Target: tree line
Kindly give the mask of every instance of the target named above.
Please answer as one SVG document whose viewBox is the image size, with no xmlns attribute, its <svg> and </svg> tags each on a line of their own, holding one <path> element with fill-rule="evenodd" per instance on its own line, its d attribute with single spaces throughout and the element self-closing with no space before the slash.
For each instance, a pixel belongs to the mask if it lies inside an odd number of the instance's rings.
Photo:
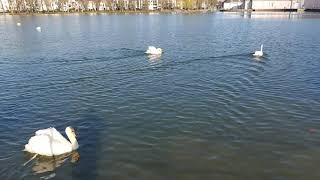
<svg viewBox="0 0 320 180">
<path fill-rule="evenodd" d="M 68 0 L 8 0 L 8 6 L 9 7 L 5 8 L 2 0 L 0 0 L 0 8 L 5 9 L 9 12 L 14 13 L 18 13 L 25 12 L 29 13 L 40 12 L 66 12 L 103 11 L 124 11 L 129 10 L 133 11 L 142 10 L 149 10 L 149 5 L 150 5 L 148 0 L 85 0 L 76 0 L 72 2 Z M 164 10 L 183 9 L 187 10 L 206 9 L 211 9 L 217 7 L 217 0 L 178 0 L 174 1 L 170 0 L 158 0 L 155 10 Z"/>
</svg>

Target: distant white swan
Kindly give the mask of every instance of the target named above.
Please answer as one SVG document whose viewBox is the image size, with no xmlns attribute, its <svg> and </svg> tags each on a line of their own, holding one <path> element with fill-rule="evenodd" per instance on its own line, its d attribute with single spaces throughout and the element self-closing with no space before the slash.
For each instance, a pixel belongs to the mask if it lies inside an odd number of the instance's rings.
<svg viewBox="0 0 320 180">
<path fill-rule="evenodd" d="M 39 32 L 41 32 L 41 27 L 36 27 L 36 30 Z"/>
<path fill-rule="evenodd" d="M 65 129 L 66 133 L 70 141 L 69 141 L 65 138 L 54 128 L 53 127 L 36 131 L 34 136 L 30 138 L 28 144 L 25 145 L 25 151 L 36 154 L 31 160 L 34 159 L 37 154 L 46 156 L 53 156 L 71 152 L 79 147 L 78 143 L 76 139 L 76 135 L 74 129 L 70 126 Z"/>
<path fill-rule="evenodd" d="M 153 46 L 149 46 L 146 52 L 144 53 L 154 55 L 158 55 L 162 54 L 162 49 L 161 48 L 157 48 Z"/>
<path fill-rule="evenodd" d="M 17 26 L 21 26 L 21 23 L 17 22 L 19 23 L 16 23 Z"/>
<path fill-rule="evenodd" d="M 261 50 L 259 51 L 254 51 L 256 52 L 252 55 L 258 57 L 262 57 L 263 55 L 263 43 L 261 46 Z"/>
</svg>

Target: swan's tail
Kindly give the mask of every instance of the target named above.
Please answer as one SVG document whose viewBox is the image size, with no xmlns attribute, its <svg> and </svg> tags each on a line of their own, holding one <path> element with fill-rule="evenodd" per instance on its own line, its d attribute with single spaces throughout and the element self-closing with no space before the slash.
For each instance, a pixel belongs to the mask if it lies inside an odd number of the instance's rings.
<svg viewBox="0 0 320 180">
<path fill-rule="evenodd" d="M 32 152 L 32 150 L 29 145 L 30 144 L 26 144 L 24 150 L 22 151 Z"/>
<path fill-rule="evenodd" d="M 28 163 L 34 159 L 35 159 L 38 154 L 35 154 L 32 158 L 23 164 L 23 166 L 27 165 Z"/>
</svg>

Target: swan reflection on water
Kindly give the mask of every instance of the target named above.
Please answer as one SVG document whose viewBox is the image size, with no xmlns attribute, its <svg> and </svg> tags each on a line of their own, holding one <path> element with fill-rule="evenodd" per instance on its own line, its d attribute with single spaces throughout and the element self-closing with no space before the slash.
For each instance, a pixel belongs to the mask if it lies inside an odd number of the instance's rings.
<svg viewBox="0 0 320 180">
<path fill-rule="evenodd" d="M 149 55 L 148 56 L 149 61 L 155 61 L 160 59 L 161 55 L 162 54 L 153 54 L 155 55 L 151 54 Z"/>
<path fill-rule="evenodd" d="M 75 163 L 79 161 L 80 157 L 79 153 L 74 151 L 75 152 L 68 153 L 61 155 L 49 157 L 47 156 L 39 156 L 35 159 L 34 163 L 31 164 L 32 170 L 35 174 L 40 174 L 48 172 L 53 172 L 57 168 L 64 164 L 67 160 L 70 160 L 71 163 Z"/>
</svg>

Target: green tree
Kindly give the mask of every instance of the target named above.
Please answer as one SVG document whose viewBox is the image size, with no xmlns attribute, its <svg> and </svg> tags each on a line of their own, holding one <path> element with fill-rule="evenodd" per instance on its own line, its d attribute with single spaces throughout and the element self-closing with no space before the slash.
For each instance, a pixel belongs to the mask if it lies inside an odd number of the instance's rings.
<svg viewBox="0 0 320 180">
<path fill-rule="evenodd" d="M 129 9 L 132 10 L 136 11 L 136 1 L 129 1 Z"/>
<path fill-rule="evenodd" d="M 124 0 L 119 0 L 117 3 L 117 9 L 121 11 L 123 11 L 125 8 L 125 4 Z"/>
<path fill-rule="evenodd" d="M 193 0 L 184 0 L 184 9 L 191 10 L 189 9 L 193 9 L 193 2 L 194 4 Z"/>
<path fill-rule="evenodd" d="M 148 0 L 143 0 L 143 8 L 144 10 L 148 10 L 148 6 L 149 6 Z"/>
</svg>

